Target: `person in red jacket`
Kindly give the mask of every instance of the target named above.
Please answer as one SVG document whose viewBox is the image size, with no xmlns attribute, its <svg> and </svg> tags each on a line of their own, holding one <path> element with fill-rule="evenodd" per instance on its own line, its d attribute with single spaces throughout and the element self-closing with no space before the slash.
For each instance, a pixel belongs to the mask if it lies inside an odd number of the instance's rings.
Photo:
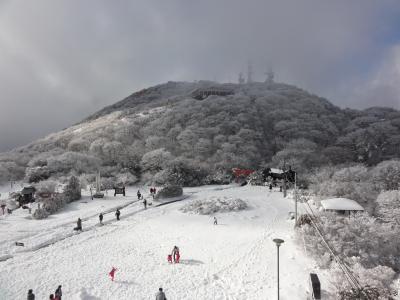
<svg viewBox="0 0 400 300">
<path fill-rule="evenodd" d="M 111 278 L 112 281 L 114 281 L 115 272 L 118 270 L 114 267 L 112 267 L 112 269 L 109 274 Z"/>
</svg>

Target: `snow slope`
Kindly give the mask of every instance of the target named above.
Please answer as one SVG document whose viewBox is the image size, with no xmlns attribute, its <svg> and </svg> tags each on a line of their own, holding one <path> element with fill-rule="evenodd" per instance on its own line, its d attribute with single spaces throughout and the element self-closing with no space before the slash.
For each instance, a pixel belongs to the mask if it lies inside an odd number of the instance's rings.
<svg viewBox="0 0 400 300">
<path fill-rule="evenodd" d="M 23 220 L 0 219 L 1 237 L 0 247 L 14 257 L 0 263 L 0 299 L 24 299 L 29 288 L 33 289 L 38 299 L 45 299 L 62 283 L 65 299 L 153 299 L 158 287 L 163 287 L 169 299 L 276 299 L 276 247 L 272 239 L 278 237 L 286 240 L 280 250 L 281 260 L 281 299 L 306 299 L 308 274 L 313 269 L 313 262 L 304 257 L 304 252 L 293 243 L 293 221 L 288 219 L 288 213 L 293 210 L 293 203 L 278 192 L 269 192 L 267 188 L 250 186 L 241 187 L 231 186 L 183 189 L 187 197 L 182 201 L 158 207 L 154 205 L 145 210 L 140 202 L 131 203 L 135 197 L 117 197 L 118 200 L 102 200 L 110 204 L 109 208 L 121 206 L 123 202 L 129 205 L 121 211 L 122 221 L 116 222 L 113 215 L 105 215 L 106 226 L 97 226 L 97 211 L 88 205 L 80 204 L 79 210 L 73 206 L 55 215 L 45 224 L 28 226 L 40 228 L 44 238 L 38 231 L 24 232 L 27 251 L 11 251 L 11 236 L 26 226 Z M 243 211 L 217 214 L 219 225 L 214 227 L 211 216 L 182 213 L 179 209 L 188 202 L 216 196 L 240 198 L 248 203 L 249 209 Z M 166 257 L 174 245 L 179 245 L 181 252 L 181 263 L 173 265 L 167 264 Z M 79 234 L 71 233 L 71 218 L 75 219 L 77 215 L 85 216 L 83 226 L 85 231 Z M 113 265 L 118 268 L 115 281 L 111 282 L 107 275 Z M 53 243 L 45 247 L 34 247 L 38 242 L 51 239 Z"/>
</svg>

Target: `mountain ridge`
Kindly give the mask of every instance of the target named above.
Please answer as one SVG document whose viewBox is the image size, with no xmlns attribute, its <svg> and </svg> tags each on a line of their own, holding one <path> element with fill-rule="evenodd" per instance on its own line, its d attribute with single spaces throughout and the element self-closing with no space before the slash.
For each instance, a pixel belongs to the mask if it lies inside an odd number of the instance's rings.
<svg viewBox="0 0 400 300">
<path fill-rule="evenodd" d="M 121 174 L 148 182 L 155 181 L 161 183 L 177 169 L 186 174 L 194 173 L 197 179 L 189 179 L 185 184 L 201 183 L 200 177 L 236 167 L 256 169 L 267 164 L 277 166 L 289 164 L 299 170 L 306 171 L 322 165 L 353 162 L 375 164 L 385 159 L 399 158 L 396 151 L 400 144 L 400 112 L 393 109 L 375 107 L 364 110 L 342 109 L 323 98 L 291 85 L 280 83 L 223 84 L 209 81 L 189 82 L 175 82 L 171 81 L 136 92 L 125 98 L 94 113 L 77 124 L 9 152 L 0 154 L 0 170 L 3 174 L 0 180 L 19 179 L 24 177 L 31 181 L 74 174 L 82 176 L 101 170 L 104 175 L 118 181 Z"/>
</svg>

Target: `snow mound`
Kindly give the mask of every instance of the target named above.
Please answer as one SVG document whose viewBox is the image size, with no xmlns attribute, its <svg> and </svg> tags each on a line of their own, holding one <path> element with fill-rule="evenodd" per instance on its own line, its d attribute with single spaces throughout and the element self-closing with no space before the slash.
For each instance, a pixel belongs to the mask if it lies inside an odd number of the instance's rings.
<svg viewBox="0 0 400 300">
<path fill-rule="evenodd" d="M 100 298 L 90 295 L 90 293 L 84 288 L 81 289 L 80 298 L 78 299 L 85 300 L 100 300 Z"/>
<path fill-rule="evenodd" d="M 227 197 L 211 197 L 206 199 L 197 200 L 184 206 L 180 210 L 183 212 L 188 213 L 192 213 L 204 215 L 208 215 L 220 212 L 228 212 L 244 210 L 248 207 L 247 203 L 241 199 L 237 198 Z"/>
</svg>

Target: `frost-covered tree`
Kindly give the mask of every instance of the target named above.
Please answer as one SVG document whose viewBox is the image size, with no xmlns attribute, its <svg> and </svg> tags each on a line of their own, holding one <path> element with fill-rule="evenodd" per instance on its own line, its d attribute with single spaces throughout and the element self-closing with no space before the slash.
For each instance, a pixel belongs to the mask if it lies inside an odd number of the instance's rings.
<svg viewBox="0 0 400 300">
<path fill-rule="evenodd" d="M 390 191 L 382 192 L 378 197 L 376 201 L 375 215 L 377 216 L 386 222 L 394 223 L 400 226 L 400 190 Z"/>
<path fill-rule="evenodd" d="M 380 163 L 372 169 L 371 173 L 373 182 L 375 183 L 378 189 L 385 190 L 396 190 L 400 189 L 400 160 L 391 160 L 389 161 L 385 161 Z"/>
<path fill-rule="evenodd" d="M 68 145 L 68 150 L 71 151 L 80 152 L 84 152 L 88 151 L 90 146 L 90 142 L 87 138 L 83 137 L 79 137 L 70 141 Z"/>
<path fill-rule="evenodd" d="M 107 164 L 114 164 L 119 163 L 122 157 L 124 147 L 122 143 L 115 141 L 110 141 L 112 142 L 108 142 L 103 145 L 103 154 L 104 156 L 103 161 Z"/>
<path fill-rule="evenodd" d="M 310 178 L 311 184 L 311 188 L 314 192 L 314 193 L 322 198 L 327 197 L 342 197 L 354 200 L 360 203 L 367 211 L 371 212 L 374 210 L 375 202 L 378 192 L 370 181 L 370 174 L 367 167 L 360 165 L 344 168 L 327 168 L 321 170 L 312 176 Z"/>
<path fill-rule="evenodd" d="M 187 159 L 177 158 L 172 160 L 166 165 L 165 169 L 157 174 L 157 182 L 160 184 L 174 185 L 183 186 L 198 186 L 204 183 L 207 174 L 204 169 L 199 166 L 194 165 L 192 162 Z"/>
<path fill-rule="evenodd" d="M 374 268 L 378 266 L 386 266 L 397 271 L 400 267 L 400 262 L 397 257 L 400 250 L 400 246 L 396 238 L 400 231 L 400 227 L 387 223 L 383 223 L 365 213 L 359 213 L 349 217 L 341 217 L 333 213 L 325 213 L 319 217 L 318 225 L 333 251 L 349 264 L 359 263 L 366 268 Z M 332 263 L 331 259 L 325 260 L 327 254 L 329 258 L 329 251 L 322 242 L 314 227 L 306 224 L 302 226 L 302 230 L 297 232 L 303 235 L 307 248 L 315 257 L 318 263 L 326 267 Z"/>
<path fill-rule="evenodd" d="M 103 147 L 107 142 L 108 144 L 109 140 L 105 138 L 98 138 L 92 142 L 89 148 L 90 153 L 99 158 L 103 159 L 105 155 L 103 151 Z"/>
<path fill-rule="evenodd" d="M 100 163 L 99 159 L 93 156 L 87 154 L 75 152 L 66 152 L 60 155 L 48 158 L 48 168 L 51 174 L 61 173 L 66 174 L 72 171 L 76 172 L 77 174 L 81 174 L 85 172 L 93 172 L 97 170 Z"/>
<path fill-rule="evenodd" d="M 81 185 L 78 178 L 74 176 L 71 176 L 69 181 L 67 185 L 64 187 L 64 191 L 63 191 L 65 199 L 68 203 L 74 201 L 81 199 Z"/>
<path fill-rule="evenodd" d="M 30 183 L 35 182 L 37 182 L 48 179 L 50 176 L 50 171 L 48 167 L 46 166 L 42 166 L 44 167 L 30 167 L 26 168 L 25 180 Z"/>
<path fill-rule="evenodd" d="M 148 152 L 143 155 L 141 162 L 144 171 L 157 172 L 165 168 L 165 167 L 173 158 L 173 157 L 170 152 L 169 152 L 162 148 Z"/>
</svg>

